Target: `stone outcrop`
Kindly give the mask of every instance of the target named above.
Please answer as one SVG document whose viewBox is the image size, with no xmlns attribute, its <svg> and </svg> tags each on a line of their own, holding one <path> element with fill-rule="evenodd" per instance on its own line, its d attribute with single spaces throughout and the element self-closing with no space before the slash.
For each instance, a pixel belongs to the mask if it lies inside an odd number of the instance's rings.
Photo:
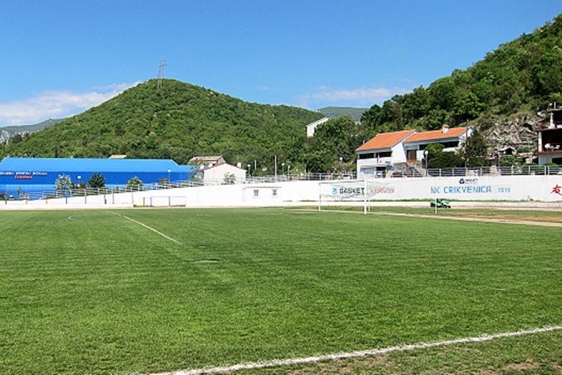
<svg viewBox="0 0 562 375">
<path fill-rule="evenodd" d="M 537 114 L 536 116 L 526 115 L 516 115 L 509 117 L 497 117 L 478 120 L 474 125 L 476 129 L 484 136 L 488 143 L 489 147 L 489 155 L 492 156 L 503 150 L 510 149 L 515 150 L 517 154 L 532 154 L 536 152 L 538 135 L 536 131 L 544 117 Z"/>
</svg>

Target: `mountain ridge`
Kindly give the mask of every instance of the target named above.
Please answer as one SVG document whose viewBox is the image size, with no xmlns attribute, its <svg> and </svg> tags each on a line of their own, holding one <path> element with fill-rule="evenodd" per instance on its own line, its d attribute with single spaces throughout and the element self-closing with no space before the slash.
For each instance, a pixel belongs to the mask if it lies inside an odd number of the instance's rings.
<svg viewBox="0 0 562 375">
<path fill-rule="evenodd" d="M 39 132 L 24 136 L 20 142 L 0 146 L 0 156 L 87 157 L 106 157 L 112 154 L 124 154 L 137 158 L 171 158 L 182 164 L 195 155 L 223 154 L 228 162 L 259 165 L 266 169 L 271 167 L 274 157 L 300 164 L 303 169 L 318 171 L 348 167 L 354 160 L 354 150 L 377 133 L 407 129 L 430 130 L 439 129 L 445 124 L 452 126 L 473 126 L 491 142 L 490 148 L 498 149 L 511 144 L 523 153 L 536 146 L 533 131 L 541 119 L 536 114 L 548 108 L 549 103 L 562 101 L 562 15 L 558 15 L 553 21 L 510 42 L 505 43 L 469 68 L 453 71 L 451 75 L 437 79 L 426 88 L 418 87 L 410 93 L 394 96 L 381 105 L 375 104 L 362 114 L 359 126 L 350 118 L 335 118 L 319 126 L 314 137 L 306 138 L 305 125 L 321 118 L 325 114 L 296 107 L 266 105 L 246 102 L 212 90 L 173 80 L 164 80 L 160 90 L 155 79 L 127 90 L 109 101 Z"/>
<path fill-rule="evenodd" d="M 274 153 L 282 156 L 299 134 L 306 135 L 305 125 L 322 117 L 322 113 L 284 105 L 276 106 L 251 103 L 205 88 L 170 79 L 163 79 L 160 86 L 155 78 L 127 90 L 115 97 L 78 115 L 69 118 L 41 131 L 24 136 L 21 142 L 3 145 L 2 155 L 48 157 L 107 157 L 113 154 L 126 154 L 132 158 L 171 158 L 180 163 L 185 163 L 193 156 L 204 154 L 222 154 L 231 163 L 273 159 Z"/>
</svg>

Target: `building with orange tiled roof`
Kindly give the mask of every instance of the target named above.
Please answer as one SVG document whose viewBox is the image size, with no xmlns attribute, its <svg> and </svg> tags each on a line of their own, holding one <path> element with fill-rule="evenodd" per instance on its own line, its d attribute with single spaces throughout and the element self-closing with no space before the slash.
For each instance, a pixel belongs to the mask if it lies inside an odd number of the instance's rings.
<svg viewBox="0 0 562 375">
<path fill-rule="evenodd" d="M 417 132 L 414 130 L 398 131 L 378 134 L 373 138 L 356 149 L 357 159 L 357 178 L 361 178 L 367 175 L 370 177 L 383 177 L 387 169 L 394 163 L 400 161 L 405 161 L 406 157 L 402 142 Z"/>
<path fill-rule="evenodd" d="M 549 118 L 542 121 L 537 131 L 538 135 L 538 164 L 542 165 L 550 163 L 562 164 L 562 108 L 557 108 L 555 103 L 553 108 L 549 110 Z"/>
<path fill-rule="evenodd" d="M 472 128 L 468 127 L 451 128 L 447 125 L 443 125 L 442 129 L 438 130 L 419 132 L 412 130 L 408 130 L 378 134 L 373 138 L 358 148 L 356 149 L 357 159 L 357 178 L 381 177 L 385 176 L 386 172 L 391 169 L 394 164 L 401 163 L 408 163 L 412 164 L 416 162 L 424 159 L 424 150 L 428 145 L 439 143 L 444 146 L 444 151 L 456 151 L 473 132 Z"/>
<path fill-rule="evenodd" d="M 438 143 L 443 145 L 444 147 L 443 151 L 457 151 L 459 147 L 463 145 L 467 137 L 471 136 L 473 131 L 472 127 L 463 127 L 451 128 L 447 125 L 443 125 L 442 129 L 430 131 L 420 132 L 413 135 L 404 141 L 404 147 L 406 151 L 407 159 L 407 163 L 413 163 L 421 160 L 425 157 L 423 152 L 428 145 Z"/>
</svg>

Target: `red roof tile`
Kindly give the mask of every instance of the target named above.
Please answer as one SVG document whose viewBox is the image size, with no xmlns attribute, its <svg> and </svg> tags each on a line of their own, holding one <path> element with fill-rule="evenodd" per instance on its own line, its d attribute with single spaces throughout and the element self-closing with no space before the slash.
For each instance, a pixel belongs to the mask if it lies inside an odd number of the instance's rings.
<svg viewBox="0 0 562 375">
<path fill-rule="evenodd" d="M 464 133 L 467 129 L 467 127 L 459 127 L 457 128 L 449 128 L 447 132 L 444 133 L 442 129 L 422 132 L 414 134 L 407 139 L 405 143 L 425 141 L 436 140 L 440 139 L 453 138 L 457 138 Z"/>
<path fill-rule="evenodd" d="M 355 150 L 360 151 L 378 149 L 387 149 L 392 147 L 410 136 L 415 133 L 415 130 L 405 130 L 403 131 L 399 131 L 387 133 L 382 133 L 378 134 L 373 138 Z"/>
</svg>

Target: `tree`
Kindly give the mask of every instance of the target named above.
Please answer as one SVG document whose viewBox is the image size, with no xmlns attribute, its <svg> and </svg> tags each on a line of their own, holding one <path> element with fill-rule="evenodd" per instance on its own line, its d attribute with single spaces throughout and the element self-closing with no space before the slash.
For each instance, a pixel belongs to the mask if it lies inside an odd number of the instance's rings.
<svg viewBox="0 0 562 375">
<path fill-rule="evenodd" d="M 55 182 L 55 189 L 58 191 L 68 191 L 74 188 L 74 184 L 72 180 L 69 175 L 63 174 L 61 175 L 59 175 L 59 176 Z"/>
<path fill-rule="evenodd" d="M 432 158 L 430 156 L 428 163 L 429 168 L 445 168 L 464 167 L 464 160 L 461 155 L 455 152 L 441 152 L 437 154 Z"/>
<path fill-rule="evenodd" d="M 488 148 L 486 140 L 482 135 L 482 134 L 474 130 L 472 136 L 468 137 L 466 141 L 463 150 L 460 152 L 465 161 L 466 167 L 474 167 L 487 166 L 491 164 L 487 158 L 487 148 Z"/>
<path fill-rule="evenodd" d="M 142 188 L 143 184 L 143 182 L 136 176 L 135 176 L 129 180 L 128 181 L 126 186 L 129 188 L 136 189 L 134 190 L 139 190 Z"/>
<path fill-rule="evenodd" d="M 232 173 L 227 172 L 224 174 L 224 178 L 222 184 L 225 185 L 232 185 L 236 183 L 236 176 Z"/>
<path fill-rule="evenodd" d="M 343 116 L 338 118 L 330 120 L 317 127 L 314 137 L 307 139 L 305 143 L 305 149 L 302 162 L 306 164 L 308 170 L 314 172 L 324 172 L 327 170 L 336 170 L 344 164 L 352 164 L 355 160 L 355 151 L 359 146 L 372 137 L 370 130 L 367 126 L 356 124 L 350 116 Z"/>
<path fill-rule="evenodd" d="M 428 158 L 427 162 L 428 168 L 445 168 L 462 167 L 464 164 L 464 160 L 461 155 L 460 155 L 455 152 L 443 152 L 444 147 L 442 144 L 436 143 L 427 146 L 426 149 L 428 152 Z"/>
<path fill-rule="evenodd" d="M 19 143 L 21 142 L 23 138 L 21 134 L 19 133 L 17 133 L 11 137 L 9 141 L 10 143 L 15 144 Z"/>
<path fill-rule="evenodd" d="M 105 187 L 105 179 L 103 175 L 99 173 L 93 173 L 90 177 L 88 181 L 88 186 L 92 188 L 101 188 Z"/>
</svg>

